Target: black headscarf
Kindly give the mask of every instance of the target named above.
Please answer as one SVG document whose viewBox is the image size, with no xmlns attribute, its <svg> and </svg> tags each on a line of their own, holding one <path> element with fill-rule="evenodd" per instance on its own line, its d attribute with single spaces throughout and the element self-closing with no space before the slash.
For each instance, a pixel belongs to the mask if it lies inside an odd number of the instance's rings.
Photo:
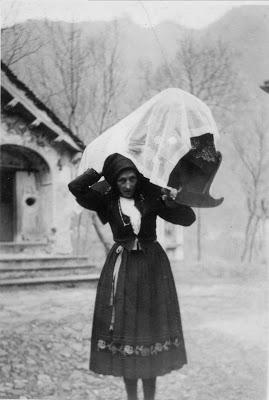
<svg viewBox="0 0 269 400">
<path fill-rule="evenodd" d="M 102 173 L 107 182 L 111 188 L 110 193 L 112 197 L 110 198 L 116 198 L 119 196 L 119 192 L 117 184 L 117 179 L 120 173 L 128 169 L 135 171 L 138 179 L 134 196 L 135 199 L 142 200 L 146 197 L 151 198 L 156 198 L 160 196 L 160 187 L 151 183 L 148 178 L 144 177 L 139 171 L 134 163 L 128 158 L 118 153 L 114 153 L 109 156 L 105 160 L 103 168 Z"/>
<path fill-rule="evenodd" d="M 140 175 L 140 174 L 137 168 L 133 162 L 128 158 L 118 153 L 114 153 L 109 156 L 105 160 L 103 168 L 102 173 L 106 180 L 112 188 L 115 188 L 116 186 L 117 179 L 120 173 L 124 170 L 130 169 L 134 170 L 137 175 L 138 179 Z"/>
</svg>

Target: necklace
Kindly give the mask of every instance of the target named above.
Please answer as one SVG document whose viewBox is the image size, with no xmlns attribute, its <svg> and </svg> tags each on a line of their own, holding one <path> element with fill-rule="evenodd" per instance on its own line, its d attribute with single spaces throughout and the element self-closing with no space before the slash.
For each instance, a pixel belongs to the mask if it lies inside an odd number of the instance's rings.
<svg viewBox="0 0 269 400">
<path fill-rule="evenodd" d="M 120 202 L 120 197 L 118 200 L 118 206 L 121 219 L 124 226 L 127 226 L 131 224 L 130 220 L 127 224 L 124 220 L 122 210 Z"/>
</svg>

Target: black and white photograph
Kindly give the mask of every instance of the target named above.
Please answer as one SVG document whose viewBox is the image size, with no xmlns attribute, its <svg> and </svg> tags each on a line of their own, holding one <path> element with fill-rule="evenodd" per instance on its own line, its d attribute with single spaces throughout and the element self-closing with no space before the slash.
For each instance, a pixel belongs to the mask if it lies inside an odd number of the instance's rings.
<svg viewBox="0 0 269 400">
<path fill-rule="evenodd" d="M 0 142 L 0 399 L 75 400 L 269 400 L 268 330 L 269 187 L 269 1 L 101 0 L 1 0 L 1 119 Z"/>
</svg>

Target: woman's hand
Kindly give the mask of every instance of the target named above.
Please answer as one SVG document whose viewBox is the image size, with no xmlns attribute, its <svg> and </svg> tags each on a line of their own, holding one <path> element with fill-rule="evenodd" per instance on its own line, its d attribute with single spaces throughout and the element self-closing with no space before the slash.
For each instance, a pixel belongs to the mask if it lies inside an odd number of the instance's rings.
<svg viewBox="0 0 269 400">
<path fill-rule="evenodd" d="M 169 194 L 168 196 L 173 200 L 175 200 L 178 192 L 178 190 L 174 188 L 168 188 L 169 190 Z"/>
<path fill-rule="evenodd" d="M 172 199 L 170 200 L 175 200 L 177 195 L 181 190 L 181 188 L 178 190 L 174 188 L 170 187 L 165 187 L 167 188 L 163 188 L 162 191 L 164 194 L 162 195 L 162 199 L 165 200 Z"/>
</svg>

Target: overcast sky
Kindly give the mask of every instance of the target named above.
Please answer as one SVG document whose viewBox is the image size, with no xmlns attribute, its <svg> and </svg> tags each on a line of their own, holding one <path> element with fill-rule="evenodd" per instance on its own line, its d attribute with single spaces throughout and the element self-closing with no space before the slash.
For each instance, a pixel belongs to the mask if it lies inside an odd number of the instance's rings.
<svg viewBox="0 0 269 400">
<path fill-rule="evenodd" d="M 151 23 L 155 25 L 164 20 L 171 20 L 188 27 L 201 28 L 218 19 L 228 11 L 234 7 L 246 4 L 265 4 L 269 5 L 269 1 L 200 1 L 167 1 L 163 0 L 155 1 L 138 1 L 134 0 L 130 1 L 125 0 L 115 1 L 111 0 L 107 1 L 93 0 L 1 0 L 1 4 L 2 26 L 31 18 L 42 18 L 46 17 L 55 20 L 75 21 L 100 20 L 110 20 L 116 17 L 120 17 L 129 16 L 137 23 L 146 27 Z"/>
</svg>

